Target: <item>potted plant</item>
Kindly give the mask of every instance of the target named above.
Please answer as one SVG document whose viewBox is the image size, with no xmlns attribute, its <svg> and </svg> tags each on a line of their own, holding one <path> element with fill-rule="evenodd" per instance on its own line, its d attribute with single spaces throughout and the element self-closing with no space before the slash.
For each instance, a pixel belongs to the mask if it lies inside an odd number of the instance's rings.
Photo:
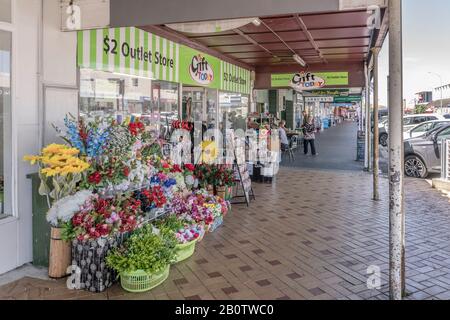
<svg viewBox="0 0 450 320">
<path fill-rule="evenodd" d="M 107 265 L 115 270 L 119 273 L 122 287 L 129 292 L 143 292 L 151 290 L 162 283 L 168 278 L 170 269 L 170 264 L 174 261 L 176 253 L 176 241 L 174 233 L 166 229 L 155 229 L 153 225 L 147 224 L 143 228 L 138 230 L 126 240 L 122 246 L 110 252 L 106 260 Z"/>
<path fill-rule="evenodd" d="M 228 195 L 232 192 L 229 191 L 231 187 L 235 184 L 234 177 L 234 171 L 231 169 L 225 166 L 221 166 L 216 169 L 216 170 L 214 174 L 215 177 L 214 182 L 216 189 L 216 195 L 223 199 L 227 199 Z"/>
<path fill-rule="evenodd" d="M 76 206 L 84 201 L 87 193 L 75 194 L 78 186 L 83 177 L 83 173 L 91 166 L 79 157 L 80 150 L 76 148 L 71 148 L 65 145 L 55 144 L 51 144 L 44 148 L 39 156 L 25 156 L 24 160 L 29 162 L 33 165 L 37 163 L 40 167 L 39 172 L 40 181 L 39 194 L 46 196 L 49 210 L 47 216 L 47 220 L 51 225 L 50 255 L 49 260 L 49 277 L 54 278 L 64 277 L 71 262 L 71 254 L 70 243 L 62 238 L 62 225 L 71 219 L 76 210 Z"/>
<path fill-rule="evenodd" d="M 196 243 L 202 239 L 205 233 L 203 225 L 200 223 L 195 223 L 195 222 L 186 220 L 175 215 L 171 215 L 164 220 L 158 223 L 158 226 L 172 231 L 175 235 L 177 241 L 176 250 L 176 258 L 174 263 L 178 263 L 187 259 L 192 256 L 195 251 Z"/>
</svg>

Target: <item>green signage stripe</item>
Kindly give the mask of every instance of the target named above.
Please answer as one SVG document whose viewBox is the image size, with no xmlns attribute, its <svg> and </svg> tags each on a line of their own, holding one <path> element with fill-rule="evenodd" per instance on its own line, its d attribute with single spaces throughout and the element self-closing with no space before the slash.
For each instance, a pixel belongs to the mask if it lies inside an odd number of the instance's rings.
<svg viewBox="0 0 450 320">
<path fill-rule="evenodd" d="M 134 37 L 135 39 L 134 48 L 140 48 L 140 30 L 138 29 L 134 29 L 135 37 Z M 136 50 L 135 57 L 135 61 L 134 65 L 135 73 L 136 75 L 140 75 L 140 71 L 139 73 L 140 67 L 140 61 L 137 56 L 137 52 Z"/>
<path fill-rule="evenodd" d="M 128 56 L 125 57 L 125 72 L 128 73 L 132 70 L 130 70 L 131 62 L 131 58 L 129 53 Z M 125 42 L 129 44 L 130 44 L 131 36 L 130 27 L 126 27 L 125 30 Z"/>
<path fill-rule="evenodd" d="M 120 54 L 116 54 L 114 60 L 114 67 L 116 71 L 119 71 L 120 69 Z M 120 43 L 120 28 L 116 28 L 114 33 L 115 40 L 118 42 L 116 43 Z M 117 48 L 116 49 L 117 51 Z"/>
<path fill-rule="evenodd" d="M 78 67 L 83 67 L 84 63 L 83 58 L 83 31 L 78 31 L 77 34 L 77 55 Z"/>
<path fill-rule="evenodd" d="M 102 53 L 103 57 L 102 59 L 103 69 L 105 70 L 109 70 L 109 56 L 106 51 L 102 50 L 103 54 Z M 105 28 L 104 30 L 103 28 L 103 39 L 106 39 L 106 37 L 109 37 L 109 29 Z"/>
<path fill-rule="evenodd" d="M 97 55 L 97 31 L 95 30 L 90 30 L 90 66 L 92 69 L 96 69 Z"/>
<path fill-rule="evenodd" d="M 151 36 L 152 44 L 152 72 L 153 78 L 158 78 L 157 75 L 155 65 L 155 61 L 154 57 L 156 50 L 156 37 L 153 33 Z"/>
<path fill-rule="evenodd" d="M 145 52 L 148 52 L 149 48 L 148 46 L 149 44 L 149 34 L 145 33 L 144 36 L 144 48 Z M 149 65 L 148 61 L 144 61 L 143 67 L 144 69 L 144 75 L 148 77 L 149 75 Z"/>
</svg>

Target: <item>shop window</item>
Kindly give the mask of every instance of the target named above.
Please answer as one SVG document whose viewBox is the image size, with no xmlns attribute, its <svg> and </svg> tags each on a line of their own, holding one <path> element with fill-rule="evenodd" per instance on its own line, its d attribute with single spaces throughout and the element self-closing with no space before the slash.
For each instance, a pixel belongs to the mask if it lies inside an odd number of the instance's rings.
<svg viewBox="0 0 450 320">
<path fill-rule="evenodd" d="M 0 22 L 12 23 L 11 22 L 11 0 L 0 0 Z"/>
<path fill-rule="evenodd" d="M 152 131 L 159 132 L 160 137 L 166 137 L 172 122 L 178 118 L 178 84 L 162 81 L 153 81 L 149 79 L 87 69 L 80 69 L 80 117 L 87 119 L 98 117 L 115 117 L 120 116 L 124 119 L 130 116 L 139 117 Z"/>
<path fill-rule="evenodd" d="M 219 95 L 219 120 L 221 128 L 235 129 L 239 129 L 246 130 L 246 119 L 248 115 L 248 103 L 249 101 L 248 96 L 239 94 L 221 92 Z"/>
<path fill-rule="evenodd" d="M 11 201 L 12 162 L 11 159 L 11 122 L 10 118 L 11 106 L 11 62 L 12 34 L 9 32 L 0 30 L 0 137 L 2 144 L 0 158 L 0 219 L 12 214 Z"/>
<path fill-rule="evenodd" d="M 152 81 L 153 108 L 153 112 L 156 116 L 159 122 L 159 130 L 161 131 L 161 135 L 165 137 L 169 134 L 172 122 L 179 119 L 179 111 L 178 104 L 179 88 L 178 84 L 162 81 Z"/>
</svg>

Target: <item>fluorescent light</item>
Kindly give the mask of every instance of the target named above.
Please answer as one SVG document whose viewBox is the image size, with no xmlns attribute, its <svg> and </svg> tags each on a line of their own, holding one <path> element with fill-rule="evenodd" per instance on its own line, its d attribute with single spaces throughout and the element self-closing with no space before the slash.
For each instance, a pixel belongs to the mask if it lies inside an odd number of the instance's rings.
<svg viewBox="0 0 450 320">
<path fill-rule="evenodd" d="M 252 22 L 256 27 L 257 25 L 257 27 L 261 25 L 261 20 L 260 22 L 259 18 L 257 18 L 253 20 Z"/>
<path fill-rule="evenodd" d="M 293 57 L 294 60 L 303 67 L 306 66 L 306 62 L 298 55 L 296 53 Z"/>
</svg>

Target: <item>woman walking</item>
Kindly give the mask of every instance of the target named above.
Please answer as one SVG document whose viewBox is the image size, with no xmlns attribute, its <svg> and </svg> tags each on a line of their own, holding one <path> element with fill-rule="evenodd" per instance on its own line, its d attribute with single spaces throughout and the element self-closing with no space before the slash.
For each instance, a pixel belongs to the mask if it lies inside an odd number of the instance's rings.
<svg viewBox="0 0 450 320">
<path fill-rule="evenodd" d="M 308 153 L 308 145 L 312 146 L 311 147 L 311 152 L 313 156 L 317 156 L 315 145 L 315 134 L 316 130 L 314 122 L 314 118 L 310 115 L 307 120 L 307 123 L 305 124 L 303 129 L 304 133 L 304 154 L 307 155 Z"/>
</svg>

